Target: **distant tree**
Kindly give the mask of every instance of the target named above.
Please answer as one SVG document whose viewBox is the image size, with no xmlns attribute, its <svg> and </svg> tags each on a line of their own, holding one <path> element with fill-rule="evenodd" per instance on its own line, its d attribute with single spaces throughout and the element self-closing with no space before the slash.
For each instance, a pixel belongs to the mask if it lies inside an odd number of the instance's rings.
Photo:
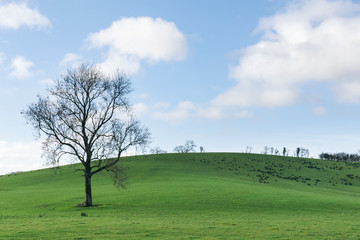
<svg viewBox="0 0 360 240">
<path fill-rule="evenodd" d="M 30 105 L 22 113 L 37 132 L 39 137 L 45 136 L 43 143 L 44 154 L 48 159 L 50 164 L 57 164 L 66 155 L 82 162 L 85 181 L 85 199 L 82 206 L 92 206 L 91 180 L 94 175 L 104 170 L 112 174 L 115 183 L 122 187 L 126 177 L 122 168 L 118 164 L 121 155 L 132 147 L 146 148 L 150 141 L 150 132 L 131 116 L 131 106 L 127 97 L 132 90 L 130 81 L 122 74 L 118 73 L 112 76 L 107 76 L 97 67 L 90 64 L 83 64 L 78 67 L 72 68 L 56 82 L 55 86 L 48 90 L 48 97 L 38 96 L 37 102 Z"/>
<path fill-rule="evenodd" d="M 201 145 L 200 147 L 200 153 L 203 153 L 204 151 L 204 149 Z"/>
<path fill-rule="evenodd" d="M 274 147 L 271 147 L 270 150 L 270 154 L 273 154 L 274 152 Z"/>
<path fill-rule="evenodd" d="M 320 159 L 327 160 L 345 161 L 355 162 L 359 162 L 360 160 L 360 156 L 358 153 L 350 154 L 343 152 L 339 152 L 341 153 L 321 153 L 319 156 Z"/>
<path fill-rule="evenodd" d="M 319 153 L 319 158 L 323 160 L 325 159 L 328 160 L 327 153 L 321 153 L 320 155 Z"/>
<path fill-rule="evenodd" d="M 279 154 L 279 150 L 277 149 L 275 149 L 275 155 L 278 155 Z"/>
<path fill-rule="evenodd" d="M 176 146 L 173 150 L 174 152 L 181 153 L 185 153 L 185 150 L 183 145 L 178 145 L 180 146 Z"/>
<path fill-rule="evenodd" d="M 164 150 L 163 150 L 159 147 L 156 147 L 150 150 L 151 155 L 152 154 L 163 154 L 168 152 Z"/>
<path fill-rule="evenodd" d="M 264 146 L 264 149 L 263 154 L 268 154 L 269 148 L 268 146 Z"/>
<path fill-rule="evenodd" d="M 176 152 L 181 153 L 185 153 L 194 152 L 195 150 L 196 145 L 193 140 L 187 140 L 184 145 L 180 145 L 175 147 L 174 150 Z"/>
<path fill-rule="evenodd" d="M 287 151 L 286 147 L 283 147 L 283 156 L 286 156 Z"/>
<path fill-rule="evenodd" d="M 310 154 L 309 149 L 301 148 L 303 147 L 298 147 L 294 153 L 294 156 L 299 157 L 308 158 Z"/>
<path fill-rule="evenodd" d="M 308 158 L 310 154 L 309 153 L 309 149 L 301 148 L 301 157 L 303 157 Z"/>
<path fill-rule="evenodd" d="M 247 146 L 246 151 L 246 153 L 251 153 L 252 149 L 252 147 Z"/>
</svg>

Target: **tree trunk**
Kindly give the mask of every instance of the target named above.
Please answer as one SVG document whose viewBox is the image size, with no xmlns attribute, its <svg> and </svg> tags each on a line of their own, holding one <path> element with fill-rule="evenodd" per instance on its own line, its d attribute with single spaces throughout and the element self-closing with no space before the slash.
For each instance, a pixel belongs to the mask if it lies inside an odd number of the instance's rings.
<svg viewBox="0 0 360 240">
<path fill-rule="evenodd" d="M 91 183 L 91 172 L 86 170 L 85 173 L 85 199 L 83 203 L 81 204 L 84 206 L 92 206 L 92 200 Z"/>
</svg>

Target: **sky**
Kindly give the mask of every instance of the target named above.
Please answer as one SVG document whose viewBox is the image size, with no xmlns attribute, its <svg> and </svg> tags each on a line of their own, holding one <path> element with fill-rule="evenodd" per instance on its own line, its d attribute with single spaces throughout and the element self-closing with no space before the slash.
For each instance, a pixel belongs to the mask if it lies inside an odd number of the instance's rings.
<svg viewBox="0 0 360 240">
<path fill-rule="evenodd" d="M 152 142 L 148 149 L 158 147 L 171 153 L 175 146 L 184 144 L 186 140 L 192 140 L 207 152 L 244 152 L 248 149 L 255 153 L 261 153 L 266 145 L 282 152 L 283 146 L 290 150 L 290 155 L 299 147 L 308 148 L 312 157 L 317 157 L 320 152 L 359 152 L 360 145 L 360 0 L 254 0 L 250 1 L 190 0 L 108 0 L 104 1 L 72 0 L 54 1 L 38 0 L 0 1 L 0 174 L 41 168 L 45 166 L 40 141 L 35 138 L 35 132 L 20 113 L 40 95 L 44 96 L 55 80 L 61 77 L 68 68 L 84 62 L 91 62 L 100 66 L 105 73 L 111 74 L 118 69 L 124 72 L 132 81 L 134 90 L 130 97 L 134 112 L 139 120 L 152 132 Z"/>
</svg>

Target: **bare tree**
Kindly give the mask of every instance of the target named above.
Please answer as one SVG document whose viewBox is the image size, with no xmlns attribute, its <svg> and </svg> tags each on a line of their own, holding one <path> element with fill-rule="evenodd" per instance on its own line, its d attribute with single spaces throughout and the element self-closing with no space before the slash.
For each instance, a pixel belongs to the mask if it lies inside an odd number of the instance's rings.
<svg viewBox="0 0 360 240">
<path fill-rule="evenodd" d="M 163 150 L 159 147 L 154 147 L 156 148 L 152 148 L 150 151 L 151 154 L 159 154 L 168 153 L 164 150 Z"/>
<path fill-rule="evenodd" d="M 184 145 L 180 145 L 175 147 L 173 151 L 180 153 L 186 153 L 193 152 L 195 149 L 196 145 L 193 140 L 187 140 Z"/>
<path fill-rule="evenodd" d="M 274 152 L 274 147 L 270 147 L 270 154 L 272 155 Z"/>
<path fill-rule="evenodd" d="M 122 74 L 118 73 L 112 76 L 105 75 L 98 67 L 86 63 L 71 69 L 57 81 L 54 87 L 48 90 L 48 97 L 38 96 L 37 102 L 30 105 L 22 113 L 38 133 L 38 137 L 45 136 L 43 143 L 44 154 L 51 164 L 57 164 L 66 155 L 82 163 L 85 181 L 85 199 L 82 206 L 92 206 L 91 179 L 93 175 L 105 170 L 111 173 L 114 178 L 114 183 L 123 186 L 123 181 L 126 177 L 123 170 L 118 164 L 121 155 L 132 147 L 139 147 L 144 149 L 150 142 L 150 132 L 131 116 L 131 106 L 127 97 L 132 90 L 130 81 Z"/>
<path fill-rule="evenodd" d="M 185 150 L 183 145 L 178 145 L 180 146 L 176 146 L 173 150 L 174 152 L 181 153 L 185 153 Z"/>
<path fill-rule="evenodd" d="M 300 156 L 306 158 L 310 157 L 309 156 L 309 149 L 301 148 L 300 149 Z"/>
<path fill-rule="evenodd" d="M 252 149 L 252 147 L 247 146 L 246 149 L 246 153 L 251 153 Z"/>
<path fill-rule="evenodd" d="M 268 152 L 270 148 L 268 146 L 264 146 L 264 149 L 263 154 L 268 154 Z"/>
</svg>

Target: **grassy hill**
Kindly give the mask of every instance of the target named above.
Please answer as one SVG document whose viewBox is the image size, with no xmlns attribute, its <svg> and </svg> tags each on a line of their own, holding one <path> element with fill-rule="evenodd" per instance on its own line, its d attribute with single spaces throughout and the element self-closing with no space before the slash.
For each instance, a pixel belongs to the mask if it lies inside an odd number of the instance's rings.
<svg viewBox="0 0 360 240">
<path fill-rule="evenodd" d="M 95 207 L 88 208 L 78 207 L 84 196 L 84 179 L 74 166 L 64 166 L 57 170 L 50 169 L 0 176 L 0 239 L 360 239 L 360 171 L 358 163 L 349 163 L 253 154 L 217 153 L 171 154 L 149 155 L 123 158 L 123 165 L 127 167 L 130 176 L 127 190 L 117 190 L 112 184 L 111 178 L 105 173 L 93 176 L 93 199 Z"/>
</svg>

